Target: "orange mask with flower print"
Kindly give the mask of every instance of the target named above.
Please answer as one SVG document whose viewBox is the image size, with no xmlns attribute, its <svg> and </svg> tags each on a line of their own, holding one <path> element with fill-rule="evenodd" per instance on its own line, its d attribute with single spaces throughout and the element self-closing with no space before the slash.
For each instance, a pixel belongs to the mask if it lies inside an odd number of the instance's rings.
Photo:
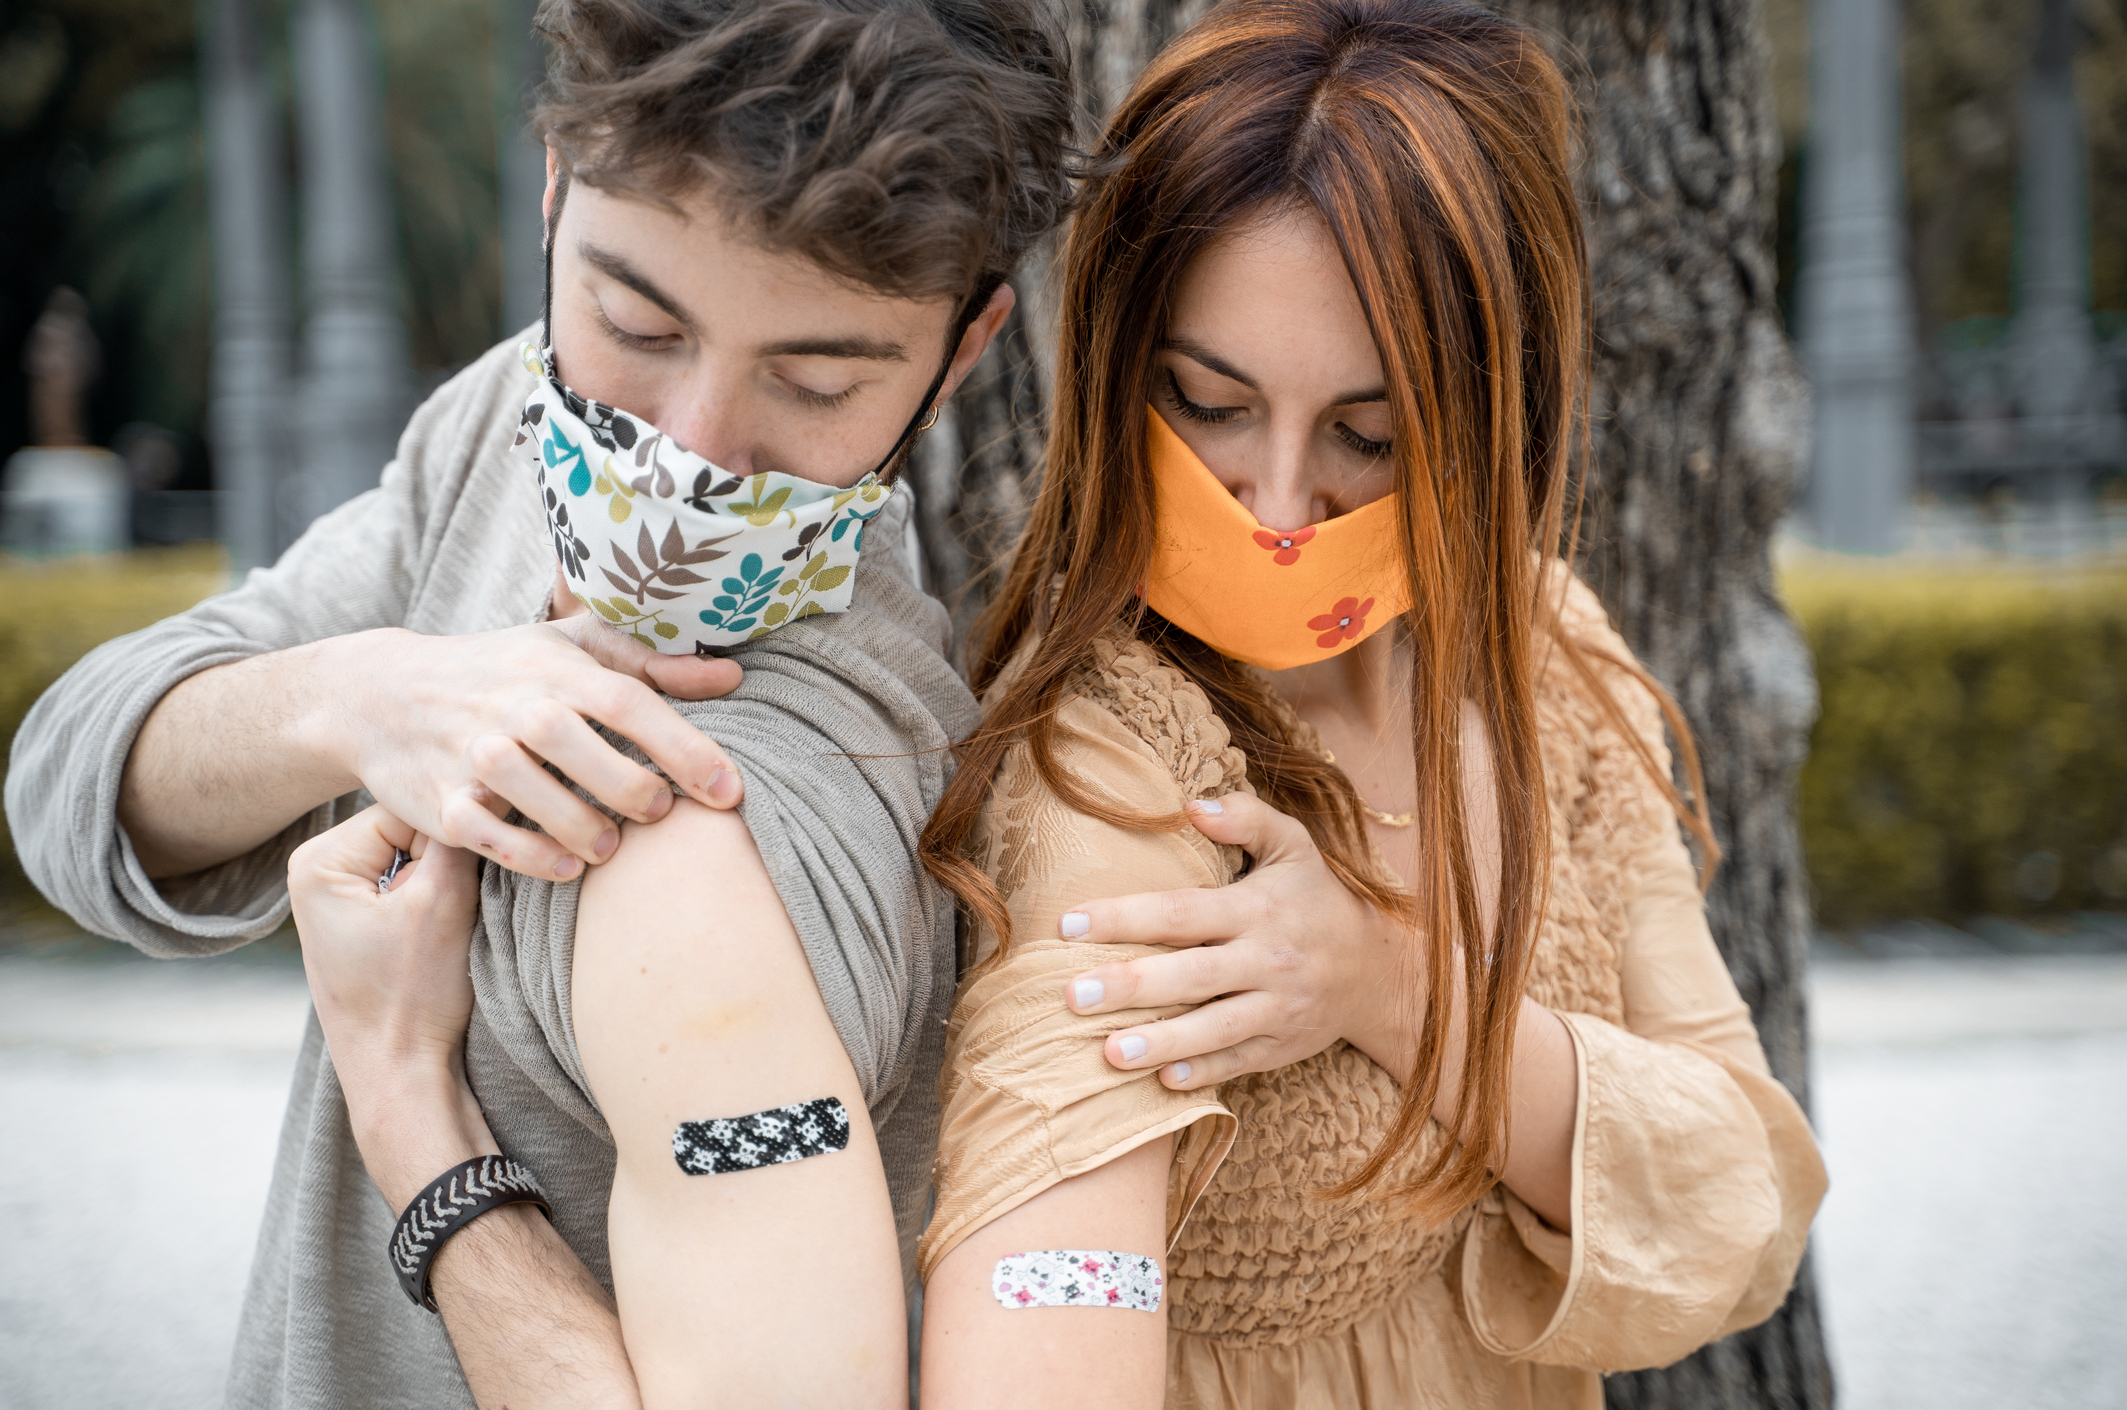
<svg viewBox="0 0 2127 1410">
<path fill-rule="evenodd" d="M 1317 525 L 1291 530 L 1266 529 L 1239 503 L 1154 410 L 1148 408 L 1147 450 L 1156 496 L 1154 556 L 1141 591 L 1150 608 L 1226 656 L 1272 671 L 1327 659 L 1352 647 L 1410 608 L 1410 595 L 1397 544 L 1397 505 L 1392 495 Z"/>
</svg>

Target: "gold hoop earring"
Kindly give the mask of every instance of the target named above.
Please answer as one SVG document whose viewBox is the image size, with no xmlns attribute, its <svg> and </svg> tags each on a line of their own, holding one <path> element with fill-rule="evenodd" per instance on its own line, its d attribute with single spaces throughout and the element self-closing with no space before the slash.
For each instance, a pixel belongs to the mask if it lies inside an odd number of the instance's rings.
<svg viewBox="0 0 2127 1410">
<path fill-rule="evenodd" d="M 916 433 L 920 434 L 933 428 L 938 422 L 941 412 L 941 406 L 934 404 L 925 418 L 916 427 Z"/>
</svg>

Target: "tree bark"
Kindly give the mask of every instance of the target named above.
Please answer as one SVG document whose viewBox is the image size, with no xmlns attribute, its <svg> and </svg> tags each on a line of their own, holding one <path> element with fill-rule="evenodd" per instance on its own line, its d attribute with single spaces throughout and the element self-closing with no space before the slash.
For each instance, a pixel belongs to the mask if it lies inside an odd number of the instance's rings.
<svg viewBox="0 0 2127 1410">
<path fill-rule="evenodd" d="M 1768 548 L 1797 481 L 1808 437 L 1807 390 L 1777 314 L 1773 224 L 1779 149 L 1760 0 L 1497 0 L 1498 6 L 1550 34 L 1583 104 L 1581 172 L 1594 281 L 1596 345 L 1580 566 L 1643 661 L 1676 695 L 1701 743 L 1709 808 L 1726 856 L 1707 900 L 1713 933 L 1754 1016 L 1774 1073 L 1807 1105 L 1808 1059 L 1804 981 L 1810 930 L 1809 892 L 1795 819 L 1794 785 L 1817 704 L 1810 654 L 1774 589 Z M 925 449 L 917 478 L 931 584 L 967 623 L 980 609 L 996 566 L 1014 542 L 1039 471 L 1048 340 L 1040 266 L 1016 283 L 1022 297 L 1003 351 L 955 398 L 960 447 L 941 439 Z M 1606 1401 L 1618 1410 L 1827 1409 L 1834 1391 L 1808 1262 L 1784 1307 L 1766 1324 L 1723 1340 L 1669 1369 L 1610 1377 Z M 1072 36 L 1088 118 L 1112 105 L 1145 57 L 1202 10 L 1170 0 L 1086 0 Z"/>
<path fill-rule="evenodd" d="M 1582 171 L 1595 290 L 1594 453 L 1587 478 L 1582 567 L 1636 652 L 1675 693 L 1703 747 L 1708 803 L 1726 856 L 1707 900 L 1713 932 L 1756 1022 L 1775 1075 L 1808 1105 L 1808 1056 L 1804 979 L 1810 931 L 1810 898 L 1794 811 L 1794 784 L 1817 708 L 1811 657 L 1774 591 L 1768 548 L 1797 481 L 1808 433 L 1807 392 L 1778 318 L 1772 235 L 1779 150 L 1760 0 L 1515 0 L 1503 7 L 1554 35 L 1580 93 L 1586 126 Z M 1829 1407 L 1833 1391 L 1811 1271 L 1806 1263 L 1787 1303 L 1767 1324 L 1727 1339 L 1666 1370 L 1611 1378 L 1606 1397 L 1612 1407 Z"/>
</svg>

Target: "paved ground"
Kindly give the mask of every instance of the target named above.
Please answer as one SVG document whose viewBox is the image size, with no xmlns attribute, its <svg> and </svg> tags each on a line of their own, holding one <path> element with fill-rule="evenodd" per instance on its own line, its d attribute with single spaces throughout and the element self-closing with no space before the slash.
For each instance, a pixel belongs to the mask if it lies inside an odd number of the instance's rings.
<svg viewBox="0 0 2127 1410">
<path fill-rule="evenodd" d="M 1828 951 L 1815 976 L 1817 1114 L 1835 1184 L 1816 1231 L 1843 1404 L 1851 1410 L 1997 1410 L 2007 1406 L 2114 1410 L 2127 1405 L 2127 1228 L 2118 1211 L 2127 1183 L 2127 954 L 2005 954 L 2021 946 L 1925 931 Z M 216 1404 L 306 1000 L 300 972 L 285 954 L 171 965 L 132 960 L 80 946 L 0 953 L 0 1133 L 0 1406 L 10 1410 L 172 1410 Z"/>
</svg>

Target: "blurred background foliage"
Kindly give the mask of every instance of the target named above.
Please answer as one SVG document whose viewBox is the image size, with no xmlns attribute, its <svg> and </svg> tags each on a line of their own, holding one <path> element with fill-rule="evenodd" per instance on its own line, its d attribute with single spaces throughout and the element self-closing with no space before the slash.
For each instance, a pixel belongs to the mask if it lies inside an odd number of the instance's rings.
<svg viewBox="0 0 2127 1410">
<path fill-rule="evenodd" d="M 2021 89 L 2036 34 L 2039 0 L 1906 0 L 1902 51 L 1905 178 L 1916 314 L 1921 347 L 1934 346 L 1946 326 L 1970 319 L 2006 319 L 2010 309 Z M 2127 0 L 2081 0 L 2077 8 L 2084 30 L 2075 79 L 2088 143 L 2093 308 L 2127 311 Z M 1774 93 L 1785 150 L 1781 187 L 1780 248 L 1784 308 L 1791 311 L 1801 167 L 1808 125 L 1809 0 L 1764 0 L 1774 56 Z"/>
<path fill-rule="evenodd" d="M 1889 917 L 2003 915 L 2127 907 L 2127 617 L 2127 565 L 2088 570 L 1853 564 L 1813 560 L 1785 572 L 1782 585 L 1815 650 L 1822 704 L 1800 790 L 1802 828 L 1821 923 L 1835 928 Z"/>
<path fill-rule="evenodd" d="M 0 615 L 0 740 L 11 744 L 17 727 L 46 687 L 76 660 L 100 643 L 135 631 L 192 606 L 229 586 L 229 561 L 218 545 L 203 544 L 179 548 L 141 549 L 128 554 L 31 563 L 0 554 L 0 599 L 9 609 Z M 0 818 L 0 924 L 45 910 L 22 873 L 4 818 Z"/>
<path fill-rule="evenodd" d="M 68 283 L 87 295 L 104 356 L 104 374 L 92 393 L 90 435 L 106 445 L 120 425 L 144 420 L 178 432 L 187 463 L 177 488 L 206 488 L 211 478 L 202 441 L 211 322 L 211 285 L 194 5 L 185 0 L 11 0 L 0 12 L 0 200 L 9 214 L 0 223 L 0 398 L 0 456 L 27 441 L 26 388 L 14 369 L 27 333 L 53 286 Z M 496 341 L 501 279 L 496 199 L 497 124 L 489 0 L 375 0 L 384 72 L 389 165 L 399 237 L 401 306 L 424 389 Z M 261 0 L 261 23 L 284 95 L 287 87 L 287 0 Z M 292 164 L 300 153 L 291 121 L 286 140 Z"/>
</svg>

